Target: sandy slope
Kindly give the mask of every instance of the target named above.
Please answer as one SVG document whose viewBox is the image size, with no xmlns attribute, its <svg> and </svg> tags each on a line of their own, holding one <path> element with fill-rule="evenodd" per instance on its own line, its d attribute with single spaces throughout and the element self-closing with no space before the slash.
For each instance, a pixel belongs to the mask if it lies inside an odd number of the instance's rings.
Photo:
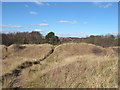
<svg viewBox="0 0 120 90">
<path fill-rule="evenodd" d="M 21 64 L 27 61 L 35 61 L 40 59 L 47 55 L 52 48 L 54 46 L 47 44 L 43 44 L 39 45 L 20 45 L 24 47 L 23 49 L 17 49 L 16 51 L 15 46 L 16 45 L 12 45 L 8 47 L 7 48 L 7 52 L 3 52 L 3 56 L 4 55 L 3 57 L 6 57 L 6 58 L 2 60 L 3 74 L 8 73 L 14 69 Z M 3 51 L 5 51 L 4 49 Z"/>
<path fill-rule="evenodd" d="M 3 86 L 5 87 L 9 87 L 10 86 L 9 84 L 14 81 L 14 82 L 11 87 L 20 87 L 18 86 L 25 87 L 33 87 L 33 88 L 37 87 L 42 88 L 40 87 L 51 88 L 65 88 L 69 87 L 74 88 L 103 88 L 101 87 L 113 88 L 117 87 L 117 75 L 118 77 L 117 71 L 118 59 L 117 52 L 116 52 L 111 48 L 104 48 L 90 44 L 82 43 L 67 43 L 69 44 L 58 45 L 60 46 L 55 46 L 54 52 L 49 55 L 45 60 L 40 62 L 40 64 L 34 65 L 23 70 L 21 72 L 19 76 L 10 78 L 6 78 L 6 82 Z M 10 55 L 4 60 L 3 61 L 9 64 L 11 62 L 6 62 L 10 60 L 14 63 L 12 64 L 14 67 L 14 64 L 20 65 L 19 60 L 25 61 L 25 59 L 26 58 L 30 58 L 26 60 L 33 60 L 38 59 L 45 55 L 51 49 L 52 45 L 45 44 L 43 45 L 26 45 L 26 48 L 20 51 L 16 52 L 12 49 L 11 50 L 12 46 L 8 47 L 13 53 Z M 15 67 L 8 70 L 8 72 L 13 69 L 15 68 Z M 24 57 L 23 60 L 19 57 Z M 12 58 L 14 58 L 13 62 Z M 14 62 L 14 61 L 18 61 L 18 62 Z"/>
</svg>

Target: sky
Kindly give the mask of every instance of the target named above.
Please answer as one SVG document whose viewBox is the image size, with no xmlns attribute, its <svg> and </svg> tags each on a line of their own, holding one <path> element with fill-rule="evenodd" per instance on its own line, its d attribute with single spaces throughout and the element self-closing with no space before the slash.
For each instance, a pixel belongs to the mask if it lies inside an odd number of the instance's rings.
<svg viewBox="0 0 120 90">
<path fill-rule="evenodd" d="M 39 31 L 41 34 L 46 35 L 47 33 L 52 31 L 53 32 L 60 37 L 83 37 L 91 35 L 98 35 L 111 33 L 112 34 L 117 34 L 118 30 L 118 3 L 116 2 L 3 2 L 2 5 L 2 25 L 0 25 L 1 28 L 2 26 L 2 31 L 3 33 L 20 32 L 24 32 Z"/>
</svg>

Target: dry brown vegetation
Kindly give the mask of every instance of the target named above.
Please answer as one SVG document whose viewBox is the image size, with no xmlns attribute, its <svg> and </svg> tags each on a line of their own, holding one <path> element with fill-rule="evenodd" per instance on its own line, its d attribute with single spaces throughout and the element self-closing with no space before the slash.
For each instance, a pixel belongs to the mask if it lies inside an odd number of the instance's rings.
<svg viewBox="0 0 120 90">
<path fill-rule="evenodd" d="M 32 45 L 16 45 L 12 45 L 8 47 L 4 46 L 1 46 L 3 51 L 2 59 L 3 71 L 3 76 L 6 75 L 3 82 L 3 86 L 4 88 L 9 87 L 15 87 L 36 88 L 117 88 L 118 86 L 118 60 L 117 47 L 103 48 L 99 46 L 96 46 L 92 44 L 80 43 L 66 43 L 68 44 L 64 44 L 57 46 L 53 46 L 48 44 Z M 18 75 L 12 75 L 14 70 L 19 66 L 23 65 L 26 66 L 30 63 L 26 63 L 26 61 L 34 62 L 35 61 L 39 61 L 41 62 L 37 64 L 34 64 L 29 67 L 22 69 Z M 40 61 L 41 59 L 44 61 Z M 52 52 L 50 51 L 53 50 Z"/>
<path fill-rule="evenodd" d="M 4 51 L 2 56 L 6 58 L 3 58 L 2 63 L 3 70 L 3 74 L 7 73 L 11 71 L 21 64 L 27 61 L 35 61 L 42 58 L 47 55 L 53 46 L 48 44 L 32 45 L 15 45 L 15 44 L 8 47 L 7 48 L 7 52 L 4 50 L 6 50 L 4 46 L 3 51 Z M 19 46 L 23 47 L 25 48 L 19 48 Z"/>
</svg>

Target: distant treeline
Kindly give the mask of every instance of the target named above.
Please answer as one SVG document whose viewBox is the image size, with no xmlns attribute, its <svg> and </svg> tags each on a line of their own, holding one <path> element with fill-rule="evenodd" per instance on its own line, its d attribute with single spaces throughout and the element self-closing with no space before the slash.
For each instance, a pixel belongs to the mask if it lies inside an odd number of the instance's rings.
<svg viewBox="0 0 120 90">
<path fill-rule="evenodd" d="M 97 36 L 92 35 L 91 36 L 84 38 L 63 38 L 61 39 L 63 43 L 68 42 L 74 42 L 78 43 L 82 42 L 89 43 L 104 47 L 109 47 L 116 46 L 120 46 L 120 35 L 115 36 L 113 35 L 95 35 Z"/>
<path fill-rule="evenodd" d="M 90 43 L 104 47 L 109 47 L 116 46 L 120 46 L 119 43 L 120 45 L 119 40 L 120 40 L 119 36 L 110 35 L 100 36 L 94 36 L 92 35 L 86 39 L 85 42 Z"/>
<path fill-rule="evenodd" d="M 9 45 L 14 44 L 45 44 L 43 43 L 57 44 L 59 43 L 59 38 L 56 36 L 55 35 L 53 32 L 48 33 L 45 37 L 39 32 L 35 31 L 31 31 L 33 32 L 19 32 L 15 33 L 1 34 L 0 35 L 2 38 L 2 44 L 9 46 Z"/>
<path fill-rule="evenodd" d="M 2 37 L 2 44 L 9 46 L 9 45 L 14 44 L 42 44 L 47 43 L 51 44 L 56 45 L 69 42 L 74 42 L 78 43 L 83 42 L 89 43 L 97 45 L 104 47 L 119 46 L 120 46 L 120 35 L 115 36 L 113 35 L 98 35 L 96 36 L 92 35 L 88 37 L 84 38 L 74 38 L 70 37 L 64 38 L 60 38 L 53 33 L 55 32 L 50 32 L 45 36 L 43 36 L 40 32 L 34 31 L 32 32 L 21 32 L 13 33 L 3 34 L 5 33 L 0 34 L 0 37 Z"/>
</svg>

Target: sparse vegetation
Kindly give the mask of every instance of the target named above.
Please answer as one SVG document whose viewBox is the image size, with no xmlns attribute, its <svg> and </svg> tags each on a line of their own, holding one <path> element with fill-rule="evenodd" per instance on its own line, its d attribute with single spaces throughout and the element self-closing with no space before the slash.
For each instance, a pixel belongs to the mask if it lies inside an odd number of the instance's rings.
<svg viewBox="0 0 120 90">
<path fill-rule="evenodd" d="M 119 40 L 120 42 L 119 38 L 120 40 L 120 35 L 115 36 L 113 35 L 104 35 L 106 36 L 100 35 L 92 35 L 88 37 L 84 38 L 75 38 L 73 39 L 71 38 L 59 40 L 61 39 L 57 36 L 56 36 L 54 32 L 50 32 L 45 36 L 41 36 L 43 35 L 39 32 L 35 31 L 32 32 L 26 32 L 12 33 L 4 34 L 0 35 L 1 37 L 2 35 L 2 44 L 5 45 L 10 46 L 8 45 L 15 44 L 42 44 L 47 43 L 55 45 L 59 45 L 60 44 L 72 42 L 77 43 L 86 42 L 84 43 L 89 43 L 104 47 L 107 47 L 120 46 L 119 43 L 120 45 Z"/>
<path fill-rule="evenodd" d="M 47 42 L 54 45 L 59 44 L 60 41 L 59 40 L 58 36 L 55 36 L 54 32 L 49 32 L 45 37 L 46 42 Z"/>
<path fill-rule="evenodd" d="M 9 46 L 9 45 L 14 44 L 40 44 L 45 43 L 45 41 L 42 35 L 43 34 L 38 33 L 40 32 L 33 31 L 33 32 L 28 33 L 30 32 L 20 32 L 14 33 L 2 34 L 2 44 Z"/>
<path fill-rule="evenodd" d="M 96 47 L 95 46 L 92 50 L 94 54 L 98 54 L 102 53 L 102 50 Z"/>
<path fill-rule="evenodd" d="M 120 11 L 120 2 L 117 0 L 113 2 L 109 1 L 101 2 L 104 0 L 94 0 L 90 2 L 77 2 L 78 0 L 74 2 L 66 2 L 71 0 L 62 1 L 58 2 L 54 0 L 48 0 L 44 1 L 40 0 L 28 0 L 18 3 L 17 0 L 0 0 L 2 21 L 0 25 L 0 49 L 1 53 L 0 58 L 0 65 L 1 69 L 0 70 L 2 74 L 0 76 L 0 90 L 23 89 L 43 89 L 49 88 L 54 90 L 58 89 L 62 89 L 69 88 L 80 90 L 85 89 L 93 89 L 97 90 L 106 89 L 110 90 L 120 89 L 120 73 L 119 69 L 120 57 L 120 31 L 116 30 L 119 28 L 120 24 L 117 19 L 120 14 L 118 11 Z"/>
<path fill-rule="evenodd" d="M 72 40 L 73 39 L 67 39 L 65 45 L 64 43 L 64 39 L 60 41 L 59 37 L 55 36 L 54 32 L 52 32 L 48 33 L 45 37 L 43 36 L 38 32 L 33 32 L 29 33 L 23 32 L 25 33 L 3 34 L 3 39 L 2 37 L 3 42 L 0 48 L 1 49 L 3 53 L 2 55 L 2 59 L 4 59 L 2 63 L 3 69 L 3 78 L 4 76 L 3 84 L 3 88 L 20 87 L 28 88 L 26 87 L 37 88 L 55 88 L 53 87 L 60 88 L 60 87 L 65 88 L 69 87 L 72 88 L 114 88 L 118 87 L 117 83 L 117 63 L 119 50 L 118 43 L 118 38 L 112 35 L 106 36 L 93 36 L 87 37 L 84 39 L 80 39 L 80 38 Z M 50 43 L 48 44 L 41 44 L 43 43 Z"/>
<path fill-rule="evenodd" d="M 91 44 L 83 43 L 66 43 L 68 44 L 64 44 L 56 46 L 55 47 L 54 51 L 50 52 L 53 48 L 53 46 L 44 44 L 42 45 L 19 45 L 21 46 L 25 46 L 25 48 L 15 52 L 13 47 L 13 46 L 6 47 L 8 48 L 8 53 L 10 49 L 11 55 L 9 52 L 9 57 L 6 58 L 3 62 L 3 73 L 6 74 L 8 73 L 7 77 L 4 78 L 5 80 L 3 84 L 3 87 L 9 87 L 36 88 L 55 88 L 53 87 L 60 88 L 68 88 L 66 87 L 73 88 L 117 88 L 118 86 L 117 75 L 118 77 L 117 70 L 117 64 L 118 66 L 117 59 L 118 61 L 117 51 L 112 49 L 113 48 L 102 48 L 102 47 Z M 40 58 L 44 58 L 44 60 L 39 63 L 35 64 L 31 62 L 36 62 L 40 60 Z M 18 74 L 13 72 L 17 72 L 16 70 L 20 71 Z M 9 73 L 13 73 L 12 74 L 12 76 L 8 76 L 10 75 Z M 108 54 L 105 54 L 107 50 Z M 7 68 L 9 65 L 9 69 Z M 40 55 L 43 54 L 45 55 Z"/>
<path fill-rule="evenodd" d="M 19 44 L 15 44 L 13 47 L 15 51 L 17 51 L 25 48 L 26 47 Z"/>
<path fill-rule="evenodd" d="M 97 45 L 104 47 L 118 46 L 118 39 L 119 39 L 117 35 L 116 37 L 113 35 L 108 35 L 102 36 L 98 35 L 100 36 L 94 36 L 92 35 L 86 39 L 85 42 Z"/>
<path fill-rule="evenodd" d="M 120 35 L 115 36 L 113 35 L 91 35 L 91 36 L 83 38 L 71 38 L 73 37 L 69 38 L 63 38 L 61 42 L 61 43 L 65 43 L 70 42 L 79 43 L 83 42 L 97 45 L 98 46 L 107 47 L 120 46 L 120 44 L 119 46 L 120 42 L 119 44 L 120 40 L 118 39 L 120 39 Z"/>
</svg>

